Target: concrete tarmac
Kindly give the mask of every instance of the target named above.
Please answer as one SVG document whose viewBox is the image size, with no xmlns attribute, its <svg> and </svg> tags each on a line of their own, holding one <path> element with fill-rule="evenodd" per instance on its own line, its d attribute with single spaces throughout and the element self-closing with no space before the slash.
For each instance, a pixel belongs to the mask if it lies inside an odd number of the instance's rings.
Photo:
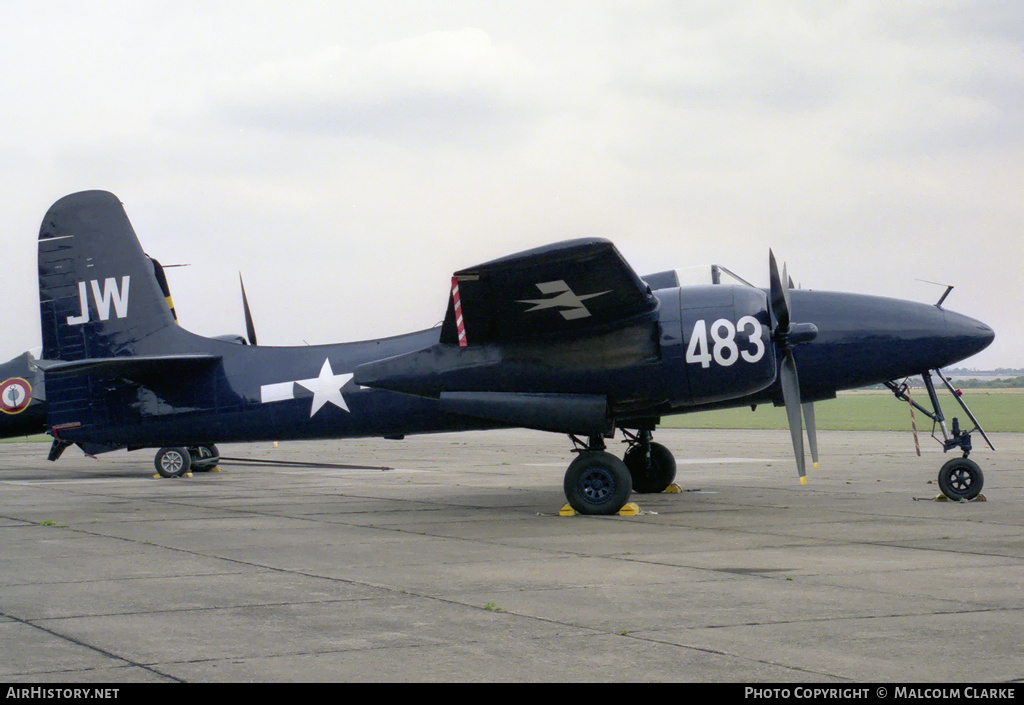
<svg viewBox="0 0 1024 705">
<path fill-rule="evenodd" d="M 222 463 L 221 470 L 178 479 L 155 478 L 151 451 L 119 452 L 91 459 L 70 448 L 56 464 L 45 461 L 46 444 L 19 443 L 0 445 L 0 683 L 56 683 L 353 681 L 738 682 L 1020 682 L 1024 677 L 1024 435 L 994 434 L 995 453 L 976 438 L 974 458 L 986 471 L 985 502 L 939 502 L 935 475 L 948 456 L 927 437 L 918 458 L 909 433 L 822 432 L 822 466 L 799 486 L 786 432 L 661 430 L 655 436 L 678 456 L 680 494 L 634 495 L 642 514 L 630 517 L 560 517 L 563 473 L 572 456 L 563 436 L 516 430 L 407 438 L 222 446 L 224 457 L 328 463 L 331 467 Z"/>
</svg>

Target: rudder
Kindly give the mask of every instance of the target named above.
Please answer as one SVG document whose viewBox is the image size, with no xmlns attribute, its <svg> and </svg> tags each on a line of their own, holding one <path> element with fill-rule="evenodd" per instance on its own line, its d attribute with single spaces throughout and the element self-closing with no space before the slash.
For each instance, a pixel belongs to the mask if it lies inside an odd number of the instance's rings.
<svg viewBox="0 0 1024 705">
<path fill-rule="evenodd" d="M 46 213 L 39 234 L 39 281 L 43 359 L 70 361 L 132 355 L 157 351 L 146 341 L 176 322 L 154 273 L 154 266 L 143 251 L 120 200 L 109 192 L 87 191 L 69 195 L 57 201 Z"/>
</svg>

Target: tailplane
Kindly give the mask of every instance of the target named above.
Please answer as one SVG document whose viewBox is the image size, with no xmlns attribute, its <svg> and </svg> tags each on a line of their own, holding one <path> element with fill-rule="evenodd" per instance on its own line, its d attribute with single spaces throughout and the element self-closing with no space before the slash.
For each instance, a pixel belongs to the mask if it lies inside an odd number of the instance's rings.
<svg viewBox="0 0 1024 705">
<path fill-rule="evenodd" d="M 46 214 L 39 233 L 39 280 L 43 359 L 69 361 L 158 353 L 156 341 L 147 345 L 160 331 L 176 325 L 175 318 L 155 274 L 154 264 L 144 253 L 123 207 L 115 195 L 101 191 L 87 191 L 66 196 L 55 203 Z"/>
</svg>

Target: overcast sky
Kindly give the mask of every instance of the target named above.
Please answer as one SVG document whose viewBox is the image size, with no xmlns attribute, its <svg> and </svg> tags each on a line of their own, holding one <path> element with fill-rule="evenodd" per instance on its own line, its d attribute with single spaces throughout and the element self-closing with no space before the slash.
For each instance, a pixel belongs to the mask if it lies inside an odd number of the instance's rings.
<svg viewBox="0 0 1024 705">
<path fill-rule="evenodd" d="M 261 344 L 297 345 L 382 337 L 431 326 L 443 318 L 451 272 L 532 246 L 585 235 L 610 238 L 640 273 L 718 262 L 763 287 L 767 282 L 770 247 L 801 286 L 936 301 L 944 289 L 917 279 L 956 285 L 945 306 L 985 321 L 997 331 L 994 345 L 965 364 L 980 368 L 1024 366 L 1024 4 L 1020 0 L 926 1 L 513 1 L 233 2 L 210 0 L 190 2 L 5 0 L 0 27 L 0 230 L 6 261 L 1 360 L 39 345 L 35 242 L 43 214 L 63 194 L 89 189 L 111 190 L 122 200 L 145 249 L 165 264 L 189 264 L 167 271 L 181 323 L 200 334 L 245 332 L 237 274 L 243 274 Z"/>
</svg>

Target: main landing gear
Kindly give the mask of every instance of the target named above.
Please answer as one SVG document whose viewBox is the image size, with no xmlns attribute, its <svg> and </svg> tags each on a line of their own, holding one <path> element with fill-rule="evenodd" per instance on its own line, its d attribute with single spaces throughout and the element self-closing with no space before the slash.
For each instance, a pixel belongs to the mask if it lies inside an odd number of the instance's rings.
<svg viewBox="0 0 1024 705">
<path fill-rule="evenodd" d="M 156 454 L 154 462 L 157 472 L 163 477 L 169 478 L 183 476 L 191 470 L 198 471 L 205 471 L 213 469 L 220 460 L 219 451 L 215 445 L 208 444 L 191 447 L 163 447 Z"/>
<path fill-rule="evenodd" d="M 648 493 L 661 493 L 672 484 L 676 473 L 675 458 L 665 446 L 651 441 L 651 429 L 642 429 L 634 433 L 622 429 L 629 447 L 622 460 L 607 452 L 604 437 L 597 435 L 591 436 L 585 441 L 571 434 L 577 456 L 565 471 L 564 490 L 569 504 L 578 514 L 609 515 L 618 513 L 627 502 L 631 492 Z"/>
<path fill-rule="evenodd" d="M 885 383 L 898 399 L 908 402 L 913 409 L 920 411 L 933 420 L 932 436 L 942 445 L 945 453 L 958 447 L 962 452 L 962 457 L 951 459 L 943 465 L 938 474 L 938 483 L 941 491 L 947 498 L 957 501 L 968 501 L 976 498 L 981 492 L 984 482 L 984 476 L 978 464 L 968 458 L 972 448 L 971 435 L 973 431 L 978 431 L 993 451 L 994 447 L 977 420 L 963 401 L 959 393 L 938 369 L 936 374 L 960 405 L 974 426 L 972 431 L 962 431 L 957 418 L 953 417 L 951 430 L 947 429 L 930 371 L 923 373 L 922 377 L 933 410 L 927 409 L 911 399 L 907 383 L 897 384 L 891 381 Z M 936 427 L 941 429 L 942 439 L 936 437 Z"/>
</svg>

